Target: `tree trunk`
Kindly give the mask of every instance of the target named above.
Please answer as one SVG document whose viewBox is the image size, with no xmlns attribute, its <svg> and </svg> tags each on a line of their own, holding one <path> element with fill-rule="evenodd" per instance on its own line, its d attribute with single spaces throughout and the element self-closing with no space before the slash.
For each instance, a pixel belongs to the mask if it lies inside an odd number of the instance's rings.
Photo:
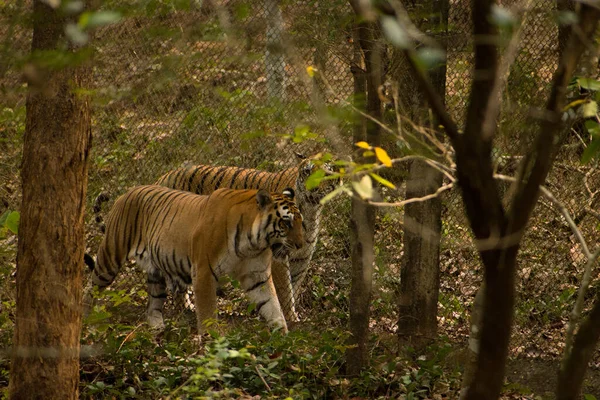
<svg viewBox="0 0 600 400">
<path fill-rule="evenodd" d="M 437 307 L 439 291 L 439 264 L 441 217 L 441 201 L 438 197 L 424 202 L 416 202 L 408 204 L 405 208 L 404 225 L 404 259 L 401 274 L 398 333 L 400 337 L 409 336 L 418 340 L 435 338 L 437 330 Z M 435 192 L 440 186 L 442 182 L 442 174 L 421 160 L 411 162 L 410 174 L 406 190 L 406 198 L 421 197 Z"/>
<path fill-rule="evenodd" d="M 283 18 L 278 0 L 265 0 L 265 9 L 267 18 L 266 45 L 265 61 L 266 75 L 267 95 L 270 100 L 283 100 L 285 92 L 285 62 L 282 39 L 283 33 Z"/>
<path fill-rule="evenodd" d="M 559 373 L 556 400 L 575 400 L 580 398 L 580 393 L 585 374 L 598 342 L 600 338 L 600 296 L 596 301 L 591 312 L 580 325 L 572 346 L 569 356 L 561 367 Z"/>
<path fill-rule="evenodd" d="M 352 335 L 349 343 L 356 346 L 347 350 L 347 374 L 356 376 L 368 363 L 368 354 L 367 350 L 369 326 L 371 292 L 374 257 L 374 239 L 376 210 L 358 198 L 356 192 L 352 202 L 352 214 L 350 222 L 350 228 L 352 243 L 352 284 L 350 294 L 350 331 Z M 365 89 L 361 79 L 366 78 L 366 112 L 376 120 L 381 120 L 381 101 L 378 94 L 378 89 L 382 82 L 381 47 L 377 25 L 361 22 L 356 28 L 356 34 L 364 62 L 364 78 L 359 67 L 354 69 L 355 74 L 355 94 L 360 95 L 356 91 Z M 380 140 L 380 132 L 379 125 L 370 120 L 366 120 L 366 138 L 363 134 L 363 129 L 356 128 L 354 138 L 355 142 L 365 140 L 372 145 L 378 145 Z M 353 7 L 357 6 L 356 2 L 350 1 Z"/>
<path fill-rule="evenodd" d="M 60 70 L 36 68 L 35 74 L 44 87 L 36 87 L 30 81 L 26 107 L 26 126 L 22 167 L 22 201 L 17 260 L 17 306 L 9 394 L 11 399 L 78 399 L 82 285 L 82 263 L 85 248 L 83 222 L 87 181 L 87 161 L 90 142 L 90 115 L 88 101 L 73 91 L 89 82 L 90 70 L 68 67 Z M 40 0 L 34 2 L 34 28 L 32 50 L 58 50 L 64 43 L 63 31 L 66 21 L 59 13 Z"/>
<path fill-rule="evenodd" d="M 404 229 L 404 259 L 401 274 L 398 333 L 400 337 L 407 336 L 426 339 L 435 338 L 437 331 L 437 307 L 439 291 L 439 262 L 441 227 L 441 201 L 439 197 L 428 201 L 411 203 L 405 206 Z M 443 175 L 420 159 L 411 163 L 405 198 L 421 197 L 435 192 L 442 185 Z M 428 22 L 417 22 L 422 30 L 440 31 L 443 35 L 447 30 L 448 18 L 448 0 L 426 0 L 416 6 L 432 11 L 424 14 L 429 16 Z M 446 69 L 445 64 L 430 71 L 434 87 L 440 97 L 445 98 Z M 430 118 L 419 110 L 427 110 L 426 99 L 421 95 L 410 113 L 415 121 L 423 125 Z M 401 86 L 399 93 L 420 93 L 416 87 L 407 91 Z M 445 37 L 441 37 L 439 42 L 445 45 Z M 427 125 L 437 126 L 434 120 Z M 417 86 L 413 79 L 411 86 Z"/>
</svg>

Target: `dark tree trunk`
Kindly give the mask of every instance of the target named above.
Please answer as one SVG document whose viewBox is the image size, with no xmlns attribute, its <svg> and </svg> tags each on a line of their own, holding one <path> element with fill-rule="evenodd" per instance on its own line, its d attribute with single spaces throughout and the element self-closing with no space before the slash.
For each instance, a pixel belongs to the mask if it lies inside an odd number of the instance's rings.
<svg viewBox="0 0 600 400">
<path fill-rule="evenodd" d="M 439 263 L 441 220 L 441 200 L 436 198 L 423 202 L 410 203 L 405 207 L 404 228 L 404 251 L 405 255 L 401 273 L 398 333 L 400 337 L 411 337 L 419 342 L 423 339 L 434 338 L 437 332 L 437 306 L 439 291 Z M 405 198 L 422 197 L 435 192 L 442 185 L 443 175 L 423 161 L 417 160 L 411 163 Z M 419 6 L 431 11 L 426 13 L 429 17 L 428 21 L 416 21 L 423 31 L 431 30 L 446 33 L 448 21 L 448 0 L 424 0 Z M 419 93 L 417 104 L 413 104 L 410 114 L 417 123 L 426 126 L 438 126 L 437 121 L 428 121 L 429 117 L 420 110 L 427 110 L 427 101 L 416 87 L 407 91 L 404 87 L 400 87 L 399 93 Z M 439 96 L 443 99 L 445 95 L 446 69 L 445 64 L 430 71 L 434 87 Z M 440 36 L 438 41 L 445 46 L 445 36 Z M 413 78 L 411 86 L 418 86 Z"/>
<path fill-rule="evenodd" d="M 347 350 L 347 374 L 356 376 L 368 363 L 368 353 L 367 348 L 368 338 L 374 253 L 375 208 L 360 200 L 355 193 L 352 203 L 352 213 L 350 224 L 352 247 L 352 283 L 350 295 L 350 329 L 351 335 L 350 344 L 356 346 Z M 359 66 L 354 66 L 355 84 L 355 91 L 363 90 L 366 82 L 366 96 L 365 111 L 376 120 L 381 120 L 381 101 L 377 91 L 382 82 L 381 47 L 377 26 L 371 23 L 361 22 L 356 28 L 356 34 L 364 62 L 364 73 Z M 380 141 L 380 132 L 379 125 L 370 120 L 366 120 L 366 138 L 360 126 L 355 130 L 354 141 L 366 140 L 370 144 L 376 146 Z M 351 6 L 356 7 L 355 1 L 351 1 Z"/>
<path fill-rule="evenodd" d="M 591 312 L 581 324 L 575 337 L 571 351 L 559 374 L 556 399 L 559 400 L 575 400 L 580 398 L 580 394 L 586 370 L 597 346 L 600 335 L 600 298 L 597 299 Z"/>
<path fill-rule="evenodd" d="M 88 101 L 73 91 L 89 82 L 89 71 L 80 67 L 51 70 L 37 67 L 34 73 L 42 87 L 29 82 L 22 168 L 22 201 L 17 260 L 17 306 L 9 394 L 11 399 L 78 399 L 80 332 L 81 328 L 82 264 L 84 252 L 84 237 L 83 220 L 87 179 L 87 161 L 90 142 L 90 115 Z M 43 1 L 35 0 L 34 5 L 34 29 L 32 50 L 57 50 L 62 45 L 65 19 Z"/>
</svg>

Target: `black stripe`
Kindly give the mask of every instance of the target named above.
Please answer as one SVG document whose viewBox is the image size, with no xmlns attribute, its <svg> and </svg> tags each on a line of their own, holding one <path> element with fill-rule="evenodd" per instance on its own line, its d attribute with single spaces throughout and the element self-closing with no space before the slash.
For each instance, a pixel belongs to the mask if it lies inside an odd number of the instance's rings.
<svg viewBox="0 0 600 400">
<path fill-rule="evenodd" d="M 198 187 L 194 188 L 193 189 L 192 185 L 196 176 L 204 166 L 196 166 L 193 170 L 189 176 L 187 183 L 187 187 L 185 189 L 192 192 L 198 193 L 202 192 L 198 190 Z"/>
<path fill-rule="evenodd" d="M 199 193 L 208 193 L 213 191 L 211 187 L 211 189 L 204 190 L 204 183 L 206 179 L 210 176 L 216 168 L 214 167 L 208 167 L 203 170 L 203 172 L 202 177 L 197 187 L 196 192 Z"/>
<path fill-rule="evenodd" d="M 243 256 L 240 252 L 239 246 L 240 246 L 241 235 L 243 227 L 243 216 L 240 216 L 240 218 L 237 225 L 236 226 L 236 230 L 234 238 L 234 245 L 235 253 L 238 258 L 243 258 Z"/>
<path fill-rule="evenodd" d="M 219 189 L 220 186 L 224 176 L 229 171 L 230 167 L 221 167 L 217 173 L 216 172 L 215 177 L 213 181 L 214 183 L 213 185 L 215 190 Z"/>
<path fill-rule="evenodd" d="M 249 292 L 256 289 L 265 284 L 268 282 L 268 278 L 267 280 L 261 281 L 260 281 L 256 283 L 250 288 L 245 291 L 248 292 Z"/>
<path fill-rule="evenodd" d="M 212 266 L 209 259 L 208 258 L 207 256 L 208 265 L 211 272 L 216 282 L 218 282 L 219 279 L 218 278 L 213 268 L 212 267 Z"/>
<path fill-rule="evenodd" d="M 237 168 L 236 172 L 232 175 L 232 177 L 230 181 L 229 187 L 234 188 L 235 188 L 236 182 L 237 177 L 244 171 L 246 170 L 242 168 Z"/>
</svg>

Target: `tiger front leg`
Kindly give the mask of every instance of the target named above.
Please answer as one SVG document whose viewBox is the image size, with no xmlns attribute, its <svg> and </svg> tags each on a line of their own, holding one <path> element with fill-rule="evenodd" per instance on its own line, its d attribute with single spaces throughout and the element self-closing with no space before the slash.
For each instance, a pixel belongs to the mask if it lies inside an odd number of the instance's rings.
<svg viewBox="0 0 600 400">
<path fill-rule="evenodd" d="M 273 281 L 278 299 L 287 323 L 291 325 L 299 321 L 299 318 L 295 306 L 295 299 L 293 294 L 293 290 L 289 265 L 287 260 L 283 260 L 273 259 L 272 266 L 272 273 Z"/>
<path fill-rule="evenodd" d="M 260 272 L 254 271 L 249 267 L 249 272 L 241 276 L 239 280 L 242 288 L 246 293 L 250 301 L 256 304 L 256 310 L 267 322 L 272 327 L 280 327 L 284 333 L 288 334 L 288 329 L 275 288 L 271 274 L 271 270 L 268 265 L 266 269 Z"/>
<path fill-rule="evenodd" d="M 208 327 L 207 321 L 215 317 L 217 298 L 216 294 L 217 282 L 208 263 L 204 265 L 200 264 L 196 264 L 192 266 L 192 280 L 198 329 L 198 334 L 200 338 Z"/>
</svg>

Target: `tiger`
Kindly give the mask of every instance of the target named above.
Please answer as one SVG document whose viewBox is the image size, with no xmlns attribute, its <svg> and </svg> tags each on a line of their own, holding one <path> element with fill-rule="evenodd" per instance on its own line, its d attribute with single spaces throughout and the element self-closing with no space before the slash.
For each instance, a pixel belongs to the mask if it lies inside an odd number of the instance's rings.
<svg viewBox="0 0 600 400">
<path fill-rule="evenodd" d="M 304 218 L 305 244 L 301 249 L 293 249 L 287 254 L 274 255 L 272 272 L 277 294 L 288 323 L 297 323 L 299 319 L 296 309 L 296 304 L 309 269 L 309 265 L 316 247 L 323 205 L 319 201 L 335 189 L 339 181 L 335 179 L 326 179 L 315 189 L 307 190 L 305 184 L 309 176 L 320 167 L 330 176 L 333 172 L 327 164 L 317 166 L 315 159 L 319 156 L 305 157 L 297 153 L 300 163 L 293 167 L 274 173 L 259 170 L 228 166 L 220 166 L 198 165 L 180 168 L 168 172 L 158 179 L 155 184 L 199 194 L 208 194 L 220 188 L 247 189 L 257 189 L 261 188 L 271 191 L 279 191 L 286 187 L 292 187 L 295 191 L 297 205 Z"/>
<path fill-rule="evenodd" d="M 204 321 L 213 317 L 216 309 L 216 286 L 220 276 L 229 275 L 238 280 L 250 301 L 256 304 L 256 311 L 272 326 L 278 327 L 287 332 L 288 328 L 276 294 L 271 274 L 271 262 L 273 255 L 288 248 L 298 250 L 304 245 L 303 218 L 294 200 L 296 194 L 292 188 L 287 188 L 278 193 L 255 189 L 249 190 L 220 189 L 209 195 L 199 195 L 155 185 L 147 185 L 133 188 L 117 199 L 106 218 L 106 232 L 94 263 L 90 262 L 90 257 L 84 258 L 92 270 L 91 284 L 101 290 L 110 285 L 128 259 L 133 259 L 146 271 L 149 297 L 146 315 L 148 323 L 152 328 L 164 328 L 163 310 L 168 288 L 174 292 L 184 292 L 191 283 L 193 289 L 199 334 L 205 330 Z"/>
</svg>

